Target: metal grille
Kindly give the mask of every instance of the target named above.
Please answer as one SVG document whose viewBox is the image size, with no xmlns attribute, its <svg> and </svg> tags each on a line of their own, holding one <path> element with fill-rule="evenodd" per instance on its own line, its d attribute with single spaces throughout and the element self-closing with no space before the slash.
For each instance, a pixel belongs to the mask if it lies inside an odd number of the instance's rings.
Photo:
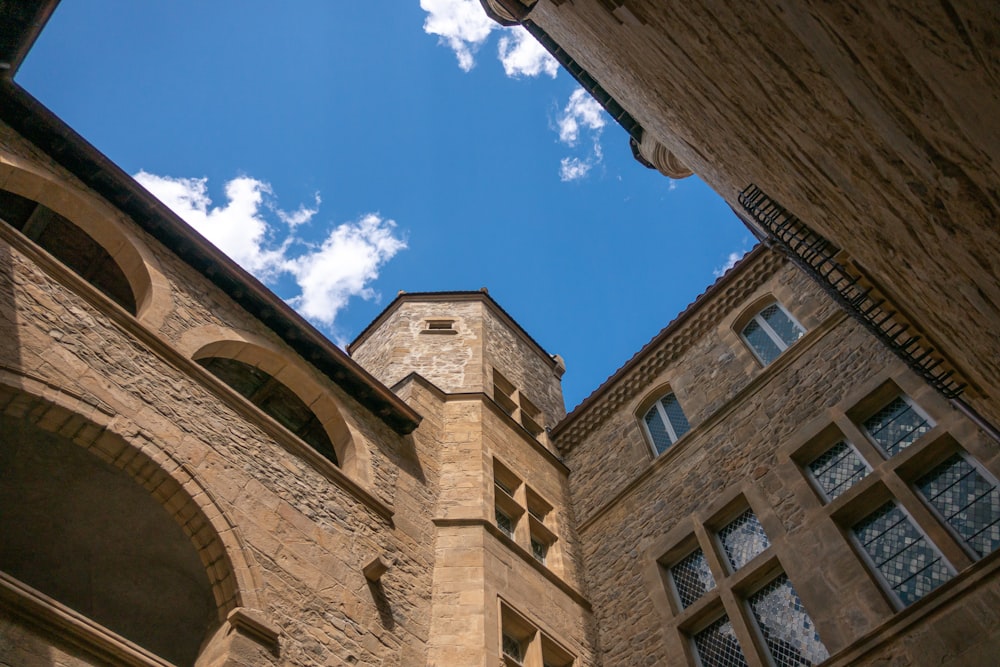
<svg viewBox="0 0 1000 667">
<path fill-rule="evenodd" d="M 928 421 L 921 415 L 906 401 L 902 397 L 898 397 L 864 422 L 864 427 L 875 442 L 882 447 L 890 457 L 908 447 L 922 435 L 931 429 Z"/>
<path fill-rule="evenodd" d="M 741 332 L 744 338 L 760 359 L 764 365 L 769 364 L 780 355 L 781 350 L 765 331 L 757 320 L 753 318 Z"/>
<path fill-rule="evenodd" d="M 879 572 L 904 605 L 908 605 L 922 597 L 951 578 L 952 574 L 941 556 L 895 503 L 891 501 L 854 526 L 853 532 Z"/>
<path fill-rule="evenodd" d="M 776 667 L 812 665 L 824 661 L 829 655 L 819 637 L 814 624 L 786 575 L 782 574 L 750 598 L 749 604 Z"/>
<path fill-rule="evenodd" d="M 830 500 L 834 499 L 867 476 L 870 471 L 869 467 L 852 446 L 842 440 L 822 454 L 808 466 L 810 471 L 820 487 Z"/>
<path fill-rule="evenodd" d="M 686 608 L 702 597 L 706 592 L 715 588 L 716 584 L 704 554 L 700 548 L 695 551 L 670 568 L 670 574 L 683 607 Z"/>
<path fill-rule="evenodd" d="M 1000 496 L 996 483 L 988 480 L 968 461 L 958 453 L 943 462 L 917 481 L 917 487 L 932 506 L 942 515 L 945 520 L 981 558 L 1000 547 Z"/>
<path fill-rule="evenodd" d="M 728 616 L 724 616 L 694 636 L 694 642 L 701 664 L 705 667 L 744 667 L 748 664 L 743 654 Z"/>
<path fill-rule="evenodd" d="M 768 548 L 769 540 L 759 521 L 752 510 L 748 509 L 718 532 L 733 570 L 737 570 Z"/>
<path fill-rule="evenodd" d="M 911 368 L 949 399 L 958 397 L 967 385 L 954 377 L 956 373 L 936 351 L 935 346 L 922 335 L 914 332 L 915 327 L 904 319 L 854 266 L 846 266 L 835 258 L 840 251 L 755 185 L 750 184 L 739 195 L 739 201 L 746 212 L 790 259 L 815 279 L 843 308 L 881 340 Z"/>
</svg>

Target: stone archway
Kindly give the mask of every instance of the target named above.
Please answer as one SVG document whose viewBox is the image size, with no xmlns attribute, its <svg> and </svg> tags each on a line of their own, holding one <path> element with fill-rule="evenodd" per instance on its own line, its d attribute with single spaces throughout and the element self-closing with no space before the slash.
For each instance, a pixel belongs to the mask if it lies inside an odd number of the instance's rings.
<svg viewBox="0 0 1000 667">
<path fill-rule="evenodd" d="M 0 530 L 6 537 L 0 548 L 0 570 L 152 654 L 179 664 L 240 664 L 228 658 L 233 645 L 251 638 L 257 648 L 273 655 L 277 647 L 277 630 L 264 621 L 253 569 L 235 531 L 201 485 L 183 467 L 119 420 L 109 419 L 68 395 L 48 389 L 49 400 L 9 384 L 39 390 L 34 381 L 0 372 L 0 508 Z M 78 625 L 58 628 L 54 635 L 74 635 L 78 643 L 108 644 L 107 638 L 91 636 Z"/>
</svg>

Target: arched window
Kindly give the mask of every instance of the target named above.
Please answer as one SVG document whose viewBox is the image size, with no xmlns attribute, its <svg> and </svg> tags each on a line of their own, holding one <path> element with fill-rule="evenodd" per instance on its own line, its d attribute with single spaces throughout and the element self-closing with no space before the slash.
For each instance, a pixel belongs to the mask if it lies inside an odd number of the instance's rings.
<svg viewBox="0 0 1000 667">
<path fill-rule="evenodd" d="M 269 374 L 259 368 L 234 359 L 219 357 L 198 358 L 200 364 L 223 382 L 242 395 L 333 463 L 339 465 L 337 454 L 324 426 L 311 409 L 290 389 Z"/>
<path fill-rule="evenodd" d="M 764 308 L 754 315 L 741 331 L 741 336 L 746 343 L 763 365 L 768 365 L 773 361 L 786 349 L 803 335 L 805 331 L 780 304 L 774 302 Z"/>
<path fill-rule="evenodd" d="M 61 215 L 39 203 L 5 190 L 0 190 L 0 219 L 18 230 L 133 315 L 137 313 L 136 297 L 125 273 L 108 251 L 82 229 Z"/>
<path fill-rule="evenodd" d="M 672 444 L 689 430 L 689 423 L 674 393 L 669 393 L 656 401 L 643 417 L 643 421 L 656 455 L 660 455 Z"/>
</svg>

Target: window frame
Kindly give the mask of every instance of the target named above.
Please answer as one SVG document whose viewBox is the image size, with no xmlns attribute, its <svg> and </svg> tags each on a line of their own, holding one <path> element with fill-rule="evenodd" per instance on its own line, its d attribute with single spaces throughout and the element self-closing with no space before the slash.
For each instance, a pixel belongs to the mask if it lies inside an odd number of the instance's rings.
<svg viewBox="0 0 1000 667">
<path fill-rule="evenodd" d="M 657 392 L 658 397 L 645 408 L 639 411 L 637 416 L 653 457 L 657 458 L 663 455 L 691 430 L 690 422 L 676 393 L 673 389 L 668 387 L 665 391 Z M 664 427 L 670 443 L 661 451 L 657 450 L 656 439 L 650 430 L 646 418 L 653 410 L 657 410 L 657 415 Z M 687 428 L 678 435 L 677 428 L 670 419 L 666 409 L 663 404 L 664 400 L 672 397 L 684 417 Z M 642 405 L 648 405 L 645 401 Z"/>
<path fill-rule="evenodd" d="M 737 333 L 741 341 L 751 352 L 758 363 L 765 368 L 775 361 L 797 342 L 809 332 L 791 313 L 779 300 L 772 299 L 755 308 L 751 316 L 742 318 L 737 321 L 738 327 Z M 771 306 L 776 306 L 800 332 L 797 338 L 790 343 L 786 343 L 767 321 L 763 318 L 762 313 Z M 771 362 L 766 362 L 756 348 L 745 335 L 746 328 L 755 321 L 771 342 L 775 344 L 778 349 L 778 355 Z"/>
<path fill-rule="evenodd" d="M 895 395 L 883 402 L 875 409 L 866 414 L 863 418 L 856 420 L 856 425 L 861 432 L 885 460 L 893 459 L 902 455 L 904 451 L 915 446 L 929 434 L 937 426 L 937 422 L 905 392 L 899 390 Z M 893 454 L 871 433 L 866 423 L 879 412 L 889 406 L 898 398 L 907 404 L 912 410 L 923 418 L 927 428 L 926 432 L 917 436 L 909 445 L 901 448 Z"/>
</svg>

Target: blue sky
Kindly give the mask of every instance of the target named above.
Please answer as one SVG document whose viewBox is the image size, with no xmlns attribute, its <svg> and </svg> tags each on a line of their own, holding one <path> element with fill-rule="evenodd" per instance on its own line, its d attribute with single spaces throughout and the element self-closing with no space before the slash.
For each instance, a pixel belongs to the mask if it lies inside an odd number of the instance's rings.
<svg viewBox="0 0 1000 667">
<path fill-rule="evenodd" d="M 399 291 L 474 290 L 484 286 L 550 353 L 560 353 L 568 364 L 563 387 L 568 409 L 580 402 L 703 290 L 730 261 L 751 247 L 753 240 L 725 203 L 696 177 L 674 182 L 632 160 L 627 135 L 519 30 L 502 29 L 484 20 L 478 0 L 368 0 L 357 3 L 300 0 L 281 12 L 272 1 L 92 0 L 62 3 L 17 76 L 18 82 L 229 254 L 251 270 L 338 343 L 349 342 Z"/>
</svg>

